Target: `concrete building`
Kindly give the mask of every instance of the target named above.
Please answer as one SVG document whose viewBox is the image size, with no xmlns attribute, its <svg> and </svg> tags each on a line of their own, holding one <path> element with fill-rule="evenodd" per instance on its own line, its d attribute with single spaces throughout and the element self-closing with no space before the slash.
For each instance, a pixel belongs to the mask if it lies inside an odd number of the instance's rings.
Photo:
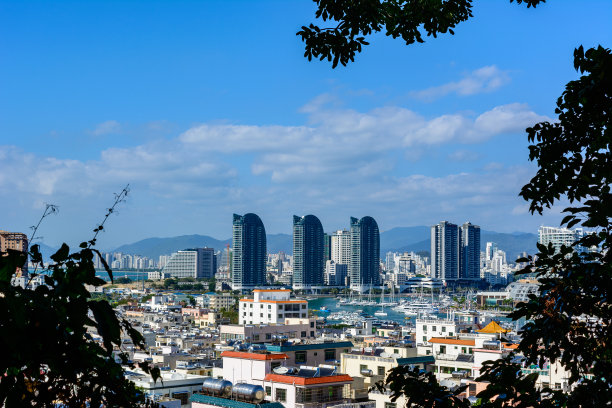
<svg viewBox="0 0 612 408">
<path fill-rule="evenodd" d="M 216 258 L 214 254 L 214 249 L 210 248 L 196 248 L 192 249 L 187 249 L 179 251 L 173 254 L 162 270 L 161 275 L 166 277 L 183 278 L 213 278 L 216 270 Z"/>
<path fill-rule="evenodd" d="M 327 260 L 326 265 L 324 279 L 324 284 L 330 286 L 345 286 L 348 274 L 348 265 L 342 264 L 338 264 L 331 260 Z"/>
<path fill-rule="evenodd" d="M 273 342 L 275 336 L 285 336 L 288 340 L 297 339 L 302 340 L 311 339 L 315 339 L 317 335 L 316 323 L 314 318 L 306 318 L 302 319 L 286 319 L 284 324 L 257 324 L 235 325 L 222 325 L 219 328 L 221 342 L 235 341 L 237 340 L 257 344 Z"/>
<path fill-rule="evenodd" d="M 287 289 L 255 289 L 253 292 L 253 298 L 244 298 L 239 300 L 239 324 L 274 324 L 285 323 L 285 319 L 290 318 L 308 318 L 308 302 L 303 299 L 290 298 L 291 290 Z"/>
<path fill-rule="evenodd" d="M 12 232 L 0 230 L 0 252 L 6 252 L 10 249 L 26 253 L 28 252 L 28 240 L 26 235 L 22 233 Z M 16 277 L 27 274 L 27 260 L 23 267 L 17 270 Z"/>
<path fill-rule="evenodd" d="M 540 226 L 538 232 L 538 242 L 546 246 L 552 244 L 557 253 L 563 245 L 569 247 L 584 236 L 584 232 L 582 228 L 572 229 L 544 226 Z"/>
<path fill-rule="evenodd" d="M 243 290 L 266 285 L 266 263 L 267 259 L 266 234 L 264 226 L 261 220 L 256 214 L 249 213 L 242 216 L 235 214 L 233 215 L 232 266 L 231 270 L 232 290 Z"/>
<path fill-rule="evenodd" d="M 291 343 L 291 342 L 276 344 L 267 344 L 266 349 L 271 352 L 287 354 L 286 364 L 289 366 L 297 366 L 302 365 L 317 366 L 323 364 L 336 364 L 340 359 L 342 352 L 349 352 L 353 345 L 350 341 L 319 341 L 310 343 Z"/>
<path fill-rule="evenodd" d="M 331 247 L 331 260 L 338 264 L 343 264 L 347 265 L 350 263 L 351 253 L 351 235 L 350 231 L 346 230 L 339 230 L 332 233 L 330 241 Z"/>
</svg>

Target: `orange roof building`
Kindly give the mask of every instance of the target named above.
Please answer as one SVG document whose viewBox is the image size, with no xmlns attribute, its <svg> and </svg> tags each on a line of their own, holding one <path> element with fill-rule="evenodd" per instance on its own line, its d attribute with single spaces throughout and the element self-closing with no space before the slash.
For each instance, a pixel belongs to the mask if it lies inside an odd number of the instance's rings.
<svg viewBox="0 0 612 408">
<path fill-rule="evenodd" d="M 506 333 L 510 331 L 501 327 L 497 322 L 493 321 L 492 320 L 489 324 L 482 329 L 480 330 L 476 330 L 480 333 L 495 334 L 502 333 Z"/>
</svg>

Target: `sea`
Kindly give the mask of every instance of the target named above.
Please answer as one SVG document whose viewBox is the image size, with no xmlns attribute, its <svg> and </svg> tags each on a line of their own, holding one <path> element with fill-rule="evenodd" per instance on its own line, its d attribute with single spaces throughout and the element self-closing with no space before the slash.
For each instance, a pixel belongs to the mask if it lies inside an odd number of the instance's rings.
<svg viewBox="0 0 612 408">
<path fill-rule="evenodd" d="M 334 297 L 322 297 L 307 301 L 310 309 L 316 315 L 322 317 L 328 317 L 331 313 L 339 311 L 355 312 L 359 310 L 366 314 L 377 318 L 382 321 L 392 321 L 404 324 L 409 324 L 414 323 L 415 316 L 405 316 L 403 313 L 395 311 L 390 307 L 385 307 L 384 310 L 387 314 L 387 316 L 375 316 L 374 313 L 381 310 L 380 306 L 348 305 L 337 305 L 339 300 Z M 321 311 L 321 307 L 325 307 L 325 309 L 330 311 L 330 313 Z M 381 301 L 378 297 L 375 301 Z"/>
</svg>

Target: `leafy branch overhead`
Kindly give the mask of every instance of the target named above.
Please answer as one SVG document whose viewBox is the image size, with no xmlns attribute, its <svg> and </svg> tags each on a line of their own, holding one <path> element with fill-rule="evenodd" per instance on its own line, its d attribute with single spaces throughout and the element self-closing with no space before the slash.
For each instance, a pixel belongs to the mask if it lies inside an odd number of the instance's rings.
<svg viewBox="0 0 612 408">
<path fill-rule="evenodd" d="M 380 32 L 395 39 L 400 37 L 408 44 L 424 42 L 423 36 L 434 36 L 446 33 L 454 34 L 454 30 L 458 24 L 472 17 L 472 0 L 313 0 L 317 5 L 315 17 L 333 26 L 323 28 L 312 23 L 301 28 L 297 33 L 305 44 L 305 56 L 309 61 L 316 57 L 322 61 L 326 59 L 332 62 L 332 68 L 336 68 L 339 63 L 345 66 L 350 62 L 354 62 L 356 54 L 362 52 L 362 47 L 370 44 L 365 38 Z M 516 0 L 517 5 L 524 3 L 529 7 L 535 7 L 546 0 Z"/>
<path fill-rule="evenodd" d="M 106 282 L 98 277 L 94 266 L 95 242 L 95 236 L 89 241 L 83 242 L 78 251 L 72 253 L 65 243 L 51 258 L 53 263 L 45 269 L 38 244 L 31 246 L 28 254 L 32 263 L 41 267 L 44 284 L 32 289 L 12 285 L 11 280 L 18 268 L 23 268 L 27 260 L 26 254 L 10 250 L 0 255 L 0 332 L 7 335 L 0 336 L 0 348 L 4 351 L 0 363 L 0 406 L 55 406 L 59 401 L 66 406 L 115 406 L 130 407 L 151 405 L 124 375 L 122 364 L 128 364 L 127 355 L 122 349 L 122 336 L 130 337 L 134 345 L 142 349 L 146 348 L 143 336 L 125 320 L 120 318 L 106 301 L 91 299 L 88 286 L 100 287 Z M 118 196 L 100 226 L 95 230 L 96 236 L 117 204 L 125 198 L 126 188 Z M 159 377 L 159 370 L 142 363 L 141 368 L 150 373 L 156 381 Z M 113 274 L 105 264 L 111 280 Z"/>
</svg>

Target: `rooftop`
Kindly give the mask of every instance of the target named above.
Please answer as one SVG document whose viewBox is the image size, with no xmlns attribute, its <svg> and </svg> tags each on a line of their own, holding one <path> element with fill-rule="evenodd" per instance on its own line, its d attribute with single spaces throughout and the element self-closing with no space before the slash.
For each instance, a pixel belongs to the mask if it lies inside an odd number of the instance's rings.
<svg viewBox="0 0 612 408">
<path fill-rule="evenodd" d="M 475 342 L 472 338 L 472 340 L 467 340 L 452 338 L 443 338 L 436 337 L 429 339 L 430 344 L 431 343 L 442 344 L 451 344 L 458 345 L 471 346 L 475 346 Z"/>
<path fill-rule="evenodd" d="M 265 380 L 268 381 L 299 385 L 309 385 L 333 383 L 344 382 L 349 382 L 353 380 L 348 374 L 337 374 L 334 366 L 324 366 L 314 367 L 302 366 L 297 371 L 284 374 L 271 373 L 266 375 Z"/>
<path fill-rule="evenodd" d="M 269 344 L 265 344 L 268 351 L 280 352 L 291 351 L 315 350 L 327 348 L 338 348 L 342 347 L 351 348 L 353 347 L 353 343 L 349 341 L 336 342 L 331 341 L 327 342 L 321 342 L 293 344 L 287 343 L 279 345 Z"/>
<path fill-rule="evenodd" d="M 280 360 L 287 359 L 290 357 L 283 353 L 253 353 L 249 352 L 229 351 L 224 351 L 221 353 L 221 357 L 226 357 L 243 359 L 254 360 Z"/>
<path fill-rule="evenodd" d="M 200 403 L 213 405 L 221 407 L 230 408 L 285 408 L 282 404 L 278 402 L 264 403 L 255 404 L 246 402 L 223 398 L 215 397 L 207 395 L 199 394 L 193 394 L 190 399 L 191 402 L 196 402 Z"/>
</svg>

